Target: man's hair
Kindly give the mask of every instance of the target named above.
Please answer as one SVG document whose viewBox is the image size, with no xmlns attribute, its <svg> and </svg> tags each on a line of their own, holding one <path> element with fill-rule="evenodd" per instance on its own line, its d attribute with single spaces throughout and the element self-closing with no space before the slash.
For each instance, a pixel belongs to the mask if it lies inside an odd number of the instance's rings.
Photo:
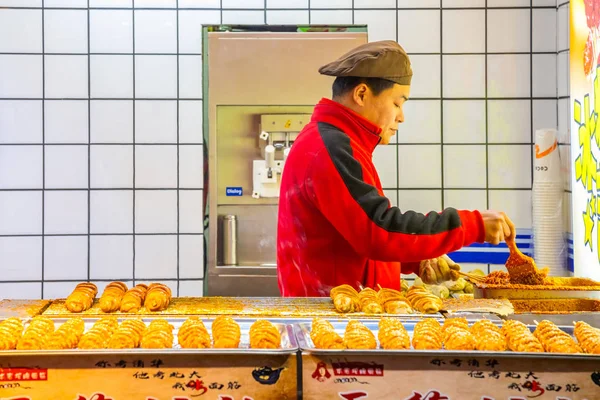
<svg viewBox="0 0 600 400">
<path fill-rule="evenodd" d="M 385 90 L 393 87 L 395 83 L 386 79 L 378 78 L 350 77 L 336 77 L 332 86 L 332 97 L 337 98 L 346 94 L 358 86 L 363 83 L 372 91 L 375 96 L 377 96 Z"/>
</svg>

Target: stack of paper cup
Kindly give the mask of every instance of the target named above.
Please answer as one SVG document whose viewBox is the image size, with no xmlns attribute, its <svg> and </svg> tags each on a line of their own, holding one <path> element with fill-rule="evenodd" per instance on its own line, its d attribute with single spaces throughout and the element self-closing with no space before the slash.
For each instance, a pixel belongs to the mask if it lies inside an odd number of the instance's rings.
<svg viewBox="0 0 600 400">
<path fill-rule="evenodd" d="M 553 129 L 541 129 L 536 131 L 535 138 L 535 155 L 533 177 L 532 200 L 532 211 L 534 250 L 534 257 L 539 268 L 549 267 L 551 276 L 568 276 L 567 263 L 567 249 L 564 237 L 563 214 L 563 194 L 564 190 L 557 136 L 557 131 Z"/>
</svg>

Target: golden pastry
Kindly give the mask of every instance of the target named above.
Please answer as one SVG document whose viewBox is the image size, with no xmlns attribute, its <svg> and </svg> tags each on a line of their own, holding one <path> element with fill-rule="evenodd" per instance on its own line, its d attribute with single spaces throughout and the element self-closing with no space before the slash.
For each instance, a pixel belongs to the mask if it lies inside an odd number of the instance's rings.
<svg viewBox="0 0 600 400">
<path fill-rule="evenodd" d="M 270 322 L 266 320 L 258 320 L 252 324 L 249 331 L 250 341 L 250 348 L 277 349 L 281 347 L 281 338 L 279 330 Z"/>
<path fill-rule="evenodd" d="M 471 332 L 475 338 L 475 349 L 482 351 L 503 351 L 507 350 L 507 344 L 506 339 L 500 328 L 488 320 L 477 320 L 471 328 Z"/>
<path fill-rule="evenodd" d="M 333 300 L 336 311 L 343 313 L 354 312 L 358 312 L 360 309 L 360 304 L 358 292 L 350 285 L 345 284 L 332 288 L 330 292 L 330 296 Z"/>
<path fill-rule="evenodd" d="M 94 298 L 97 294 L 98 290 L 95 284 L 87 282 L 85 282 L 77 285 L 73 291 L 67 298 L 65 302 L 65 306 L 69 311 L 77 313 L 87 310 L 92 306 Z"/>
<path fill-rule="evenodd" d="M 419 350 L 437 350 L 442 349 L 442 328 L 438 321 L 432 318 L 426 318 L 416 323 L 414 329 L 412 343 L 414 349 Z"/>
<path fill-rule="evenodd" d="M 182 348 L 211 348 L 211 341 L 210 336 L 202 320 L 196 316 L 192 316 L 183 323 L 179 329 L 178 334 L 178 342 Z"/>
<path fill-rule="evenodd" d="M 445 349 L 450 350 L 464 350 L 469 351 L 475 349 L 475 338 L 468 329 L 460 326 L 455 325 L 453 326 L 447 326 L 443 332 L 444 338 L 443 345 Z"/>
<path fill-rule="evenodd" d="M 383 312 L 383 308 L 377 301 L 377 292 L 370 288 L 363 288 L 359 293 L 359 299 L 361 310 L 362 312 L 372 314 L 378 314 Z"/>
<path fill-rule="evenodd" d="M 503 323 L 502 332 L 506 338 L 508 347 L 510 350 L 518 352 L 544 352 L 544 348 L 538 339 L 534 336 L 526 325 L 519 321 L 513 320 L 508 320 Z"/>
<path fill-rule="evenodd" d="M 239 346 L 241 334 L 240 326 L 230 316 L 220 315 L 213 321 L 211 329 L 215 348 L 238 348 Z"/>
<path fill-rule="evenodd" d="M 377 300 L 382 307 L 385 312 L 391 314 L 409 314 L 414 313 L 408 301 L 404 296 L 402 292 L 392 289 L 386 288 L 381 288 L 377 293 Z"/>
<path fill-rule="evenodd" d="M 157 349 L 172 348 L 174 340 L 173 331 L 174 327 L 165 320 L 163 319 L 156 319 L 150 323 L 143 333 L 141 341 L 141 348 L 152 349 Z"/>
<path fill-rule="evenodd" d="M 22 321 L 18 318 L 8 318 L 0 323 L 0 350 L 12 350 L 16 349 L 17 344 L 21 337 L 23 333 L 24 327 Z"/>
<path fill-rule="evenodd" d="M 123 297 L 120 308 L 120 311 L 123 312 L 131 313 L 139 311 L 143 304 L 144 300 L 148 287 L 144 284 L 137 284 L 136 286 L 128 290 Z"/>
<path fill-rule="evenodd" d="M 83 319 L 78 317 L 76 318 L 71 318 L 58 327 L 59 328 L 48 336 L 44 341 L 44 348 L 52 350 L 75 349 L 77 346 L 84 332 L 85 326 Z"/>
<path fill-rule="evenodd" d="M 412 307 L 416 310 L 423 313 L 435 313 L 439 311 L 442 307 L 443 303 L 441 299 L 426 290 L 425 288 L 412 286 L 407 292 L 406 297 L 409 301 Z"/>
<path fill-rule="evenodd" d="M 468 330 L 469 328 L 468 321 L 464 318 L 460 318 L 454 317 L 456 318 L 449 318 L 445 319 L 442 327 L 442 331 L 445 332 L 448 328 L 452 327 L 456 327 Z"/>
<path fill-rule="evenodd" d="M 100 307 L 102 311 L 107 313 L 116 311 L 120 309 L 121 303 L 124 296 L 128 289 L 125 283 L 121 282 L 111 282 L 105 288 L 99 302 Z"/>
<path fill-rule="evenodd" d="M 55 328 L 53 319 L 41 316 L 36 316 L 31 320 L 24 333 L 17 344 L 17 350 L 40 350 L 44 348 L 44 341 L 49 335 L 53 333 Z"/>
<path fill-rule="evenodd" d="M 329 321 L 319 318 L 315 318 L 312 320 L 310 336 L 312 341 L 316 348 L 327 349 L 345 349 L 346 347 L 342 338 L 339 334 L 336 333 L 334 328 Z"/>
<path fill-rule="evenodd" d="M 122 322 L 111 337 L 106 348 L 115 349 L 138 348 L 140 344 L 142 336 L 146 328 L 146 326 L 141 319 L 127 319 Z"/>
<path fill-rule="evenodd" d="M 166 310 L 170 302 L 172 293 L 169 287 L 161 283 L 152 283 L 148 288 L 145 298 L 144 305 L 148 311 L 159 311 Z"/>
<path fill-rule="evenodd" d="M 543 320 L 537 326 L 533 334 L 542 344 L 546 352 L 557 353 L 580 353 L 584 352 L 571 336 L 563 331 L 551 321 Z"/>
<path fill-rule="evenodd" d="M 395 349 L 410 349 L 410 338 L 405 328 L 399 319 L 385 317 L 380 320 L 379 323 L 378 337 L 381 348 L 388 350 Z"/>
<path fill-rule="evenodd" d="M 117 329 L 119 324 L 116 318 L 110 317 L 105 317 L 95 322 L 91 329 L 83 335 L 78 345 L 78 348 L 83 349 L 103 349 L 107 348 L 108 343 L 112 335 Z"/>
<path fill-rule="evenodd" d="M 362 322 L 355 320 L 350 320 L 346 327 L 344 337 L 344 343 L 348 349 L 377 349 L 377 343 L 374 335 Z"/>
<path fill-rule="evenodd" d="M 588 324 L 582 321 L 578 321 L 575 325 L 574 334 L 578 341 L 580 345 L 586 353 L 593 354 L 600 354 L 600 329 L 594 328 Z"/>
</svg>

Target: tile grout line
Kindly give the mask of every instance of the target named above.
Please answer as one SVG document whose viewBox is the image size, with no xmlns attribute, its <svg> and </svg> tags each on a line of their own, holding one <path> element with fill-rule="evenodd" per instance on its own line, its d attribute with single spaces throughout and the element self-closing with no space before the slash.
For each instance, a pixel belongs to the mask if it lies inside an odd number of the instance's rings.
<svg viewBox="0 0 600 400">
<path fill-rule="evenodd" d="M 400 141 L 398 133 L 396 136 L 396 186 L 395 190 L 396 196 L 396 206 L 400 208 L 400 193 L 399 189 L 400 185 L 400 154 L 399 147 Z M 399 13 L 398 6 L 399 0 L 396 0 L 395 19 L 395 26 L 396 42 L 399 42 L 398 23 L 399 25 Z"/>
<path fill-rule="evenodd" d="M 531 142 L 535 143 L 534 129 L 533 122 L 533 83 L 533 0 L 530 0 L 530 39 L 529 43 L 530 47 L 529 51 L 530 51 L 530 88 L 530 126 Z M 531 176 L 531 187 L 533 190 L 534 162 L 534 157 L 531 152 L 531 148 L 529 152 L 531 162 L 530 166 Z"/>
<path fill-rule="evenodd" d="M 133 88 L 132 99 L 133 97 L 132 106 L 132 122 L 133 126 L 132 139 L 132 189 L 132 210 L 133 208 L 132 217 L 132 280 L 133 286 L 135 286 L 136 280 L 136 76 L 135 35 L 135 10 L 132 9 L 132 58 L 132 84 Z M 133 0 L 133 4 L 135 7 L 135 0 Z"/>
<path fill-rule="evenodd" d="M 485 54 L 484 61 L 485 73 L 484 84 L 485 112 L 484 110 L 485 118 L 485 181 L 486 209 L 490 209 L 489 180 L 489 115 L 488 108 L 489 110 L 488 89 L 488 0 L 485 0 L 484 34 L 485 38 L 484 43 L 485 48 L 484 49 Z M 488 274 L 489 272 L 489 264 L 488 266 Z"/>
<path fill-rule="evenodd" d="M 91 155 L 91 96 L 91 61 L 90 50 L 91 52 L 90 43 L 90 0 L 87 0 L 87 29 L 88 63 L 88 96 L 89 98 L 87 102 L 88 108 L 88 175 L 88 194 L 87 198 L 88 202 L 87 206 L 88 215 L 87 226 L 88 230 L 87 245 L 87 260 L 88 264 L 87 269 L 87 274 L 88 282 L 91 278 L 91 235 L 90 237 L 91 229 Z"/>
<path fill-rule="evenodd" d="M 440 171 L 441 201 L 441 209 L 443 210 L 445 205 L 444 196 L 444 150 L 444 126 L 443 122 L 444 112 L 444 103 L 443 99 L 444 95 L 443 86 L 443 55 L 440 55 L 440 101 L 440 147 L 440 163 L 441 167 Z M 444 52 L 443 51 L 443 16 L 442 5 L 440 1 L 439 19 L 440 17 L 440 53 Z"/>
<path fill-rule="evenodd" d="M 41 299 L 44 299 L 44 289 L 45 267 L 45 188 L 45 114 L 45 87 L 46 83 L 45 78 L 45 16 L 44 10 L 45 0 L 42 0 L 41 18 L 42 28 L 42 85 L 42 189 L 41 193 L 42 205 L 41 219 L 42 227 L 41 266 Z"/>
<path fill-rule="evenodd" d="M 177 165 L 176 170 L 177 180 L 176 184 L 177 188 L 176 195 L 177 207 L 176 216 L 177 220 L 176 222 L 177 226 L 176 247 L 176 258 L 177 296 L 180 296 L 180 216 L 180 189 L 179 191 L 180 183 L 180 107 L 179 103 L 180 91 L 180 57 L 179 53 L 180 49 L 179 32 L 179 0 L 176 0 L 176 35 L 177 57 L 176 66 L 177 70 L 176 74 L 177 80 L 176 85 L 177 103 L 176 107 L 177 121 L 176 131 L 177 139 L 177 144 L 176 148 L 177 150 L 176 161 Z"/>
</svg>

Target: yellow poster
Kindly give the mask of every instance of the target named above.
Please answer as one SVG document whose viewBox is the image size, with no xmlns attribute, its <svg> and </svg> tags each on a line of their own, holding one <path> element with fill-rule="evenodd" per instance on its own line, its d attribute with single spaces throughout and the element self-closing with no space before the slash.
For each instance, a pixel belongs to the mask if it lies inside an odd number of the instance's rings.
<svg viewBox="0 0 600 400">
<path fill-rule="evenodd" d="M 570 4 L 570 72 L 571 157 L 573 161 L 572 170 L 572 204 L 573 226 L 574 272 L 576 276 L 582 276 L 600 280 L 600 193 L 597 179 L 600 159 L 600 131 L 597 131 L 600 108 L 600 0 L 572 0 Z"/>
</svg>

